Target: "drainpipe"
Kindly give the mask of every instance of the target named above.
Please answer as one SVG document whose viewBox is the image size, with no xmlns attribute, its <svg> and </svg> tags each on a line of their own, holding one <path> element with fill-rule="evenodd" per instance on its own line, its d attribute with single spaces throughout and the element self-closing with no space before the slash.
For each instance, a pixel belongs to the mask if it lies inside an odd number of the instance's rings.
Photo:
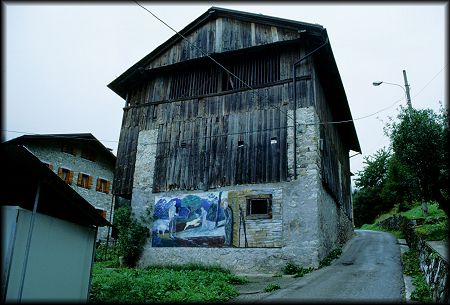
<svg viewBox="0 0 450 305">
<path fill-rule="evenodd" d="M 296 133 L 297 130 L 296 125 L 296 112 L 297 106 L 296 99 L 297 101 L 296 78 L 296 66 L 298 65 L 304 60 L 324 46 L 329 43 L 329 41 L 327 37 L 325 41 L 325 42 L 321 45 L 301 58 L 293 64 L 293 91 L 294 113 L 294 164 L 294 178 L 296 181 L 297 177 L 297 159 L 296 150 L 297 146 Z"/>
</svg>

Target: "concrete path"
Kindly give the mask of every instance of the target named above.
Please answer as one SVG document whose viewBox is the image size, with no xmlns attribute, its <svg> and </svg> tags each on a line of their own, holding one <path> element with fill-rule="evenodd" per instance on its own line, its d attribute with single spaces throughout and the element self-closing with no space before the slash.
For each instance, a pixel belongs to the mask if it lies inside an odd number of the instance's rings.
<svg viewBox="0 0 450 305">
<path fill-rule="evenodd" d="M 399 241 L 392 235 L 383 232 L 356 230 L 356 235 L 344 246 L 342 255 L 329 266 L 315 271 L 299 278 L 284 275 L 280 277 L 276 277 L 268 275 L 247 276 L 251 283 L 236 286 L 241 294 L 229 303 L 252 303 L 271 302 L 275 303 L 294 302 L 343 302 L 400 303 L 404 302 L 405 286 L 402 270 Z M 264 292 L 264 288 L 270 284 L 278 284 L 281 289 L 270 292 Z"/>
</svg>

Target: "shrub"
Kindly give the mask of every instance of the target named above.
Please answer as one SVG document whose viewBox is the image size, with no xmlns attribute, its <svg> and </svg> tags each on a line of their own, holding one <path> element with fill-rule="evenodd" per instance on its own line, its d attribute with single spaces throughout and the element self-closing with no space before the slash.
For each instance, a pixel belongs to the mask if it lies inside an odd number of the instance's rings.
<svg viewBox="0 0 450 305">
<path fill-rule="evenodd" d="M 114 218 L 114 224 L 118 230 L 117 247 L 118 255 L 123 256 L 125 265 L 131 267 L 136 265 L 136 263 L 143 251 L 144 246 L 149 236 L 149 232 L 146 226 L 133 217 L 130 206 L 122 206 L 116 210 Z"/>
</svg>

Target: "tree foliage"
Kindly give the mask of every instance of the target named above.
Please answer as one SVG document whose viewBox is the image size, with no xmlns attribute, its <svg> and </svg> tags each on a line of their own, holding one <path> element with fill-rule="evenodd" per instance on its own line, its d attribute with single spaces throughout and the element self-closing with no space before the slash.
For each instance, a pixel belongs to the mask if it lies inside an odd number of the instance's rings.
<svg viewBox="0 0 450 305">
<path fill-rule="evenodd" d="M 357 189 L 353 195 L 355 225 L 358 227 L 365 223 L 372 223 L 379 214 L 385 212 L 398 205 L 400 210 L 407 210 L 414 201 L 437 201 L 440 207 L 448 216 L 449 208 L 449 155 L 448 151 L 449 141 L 448 111 L 441 107 L 440 113 L 436 113 L 430 109 L 420 110 L 409 108 L 401 108 L 396 121 L 392 120 L 386 125 L 384 131 L 391 141 L 389 150 L 382 149 L 365 159 L 365 168 L 357 173 L 358 177 L 355 181 Z"/>
<path fill-rule="evenodd" d="M 448 198 L 445 198 L 443 194 L 448 187 L 442 184 L 448 177 L 448 172 L 445 174 L 445 168 L 449 166 L 445 164 L 445 154 L 448 147 L 445 146 L 446 118 L 445 111 L 441 109 L 442 114 L 437 114 L 430 109 L 418 110 L 411 107 L 409 108 L 402 108 L 397 118 L 399 121 L 387 125 L 385 129 L 391 140 L 391 143 L 395 158 L 401 163 L 404 168 L 415 176 L 416 182 L 411 185 L 410 191 L 419 193 L 422 200 L 426 201 L 435 200 L 439 203 L 440 207 L 448 214 Z"/>
<path fill-rule="evenodd" d="M 365 223 L 369 223 L 381 212 L 387 208 L 381 197 L 382 190 L 385 184 L 387 177 L 387 170 L 390 156 L 389 152 L 383 149 L 379 149 L 373 156 L 366 157 L 364 161 L 365 165 L 364 169 L 357 173 L 358 177 L 355 181 L 355 185 L 359 189 L 353 193 L 353 198 L 355 221 L 355 225 L 358 227 Z"/>
<path fill-rule="evenodd" d="M 139 221 L 133 217 L 131 207 L 127 205 L 124 205 L 115 210 L 114 225 L 117 229 L 118 233 L 118 237 L 117 242 L 119 255 L 124 257 L 125 265 L 132 267 L 134 266 L 142 253 L 144 245 L 149 236 L 148 228 Z"/>
</svg>

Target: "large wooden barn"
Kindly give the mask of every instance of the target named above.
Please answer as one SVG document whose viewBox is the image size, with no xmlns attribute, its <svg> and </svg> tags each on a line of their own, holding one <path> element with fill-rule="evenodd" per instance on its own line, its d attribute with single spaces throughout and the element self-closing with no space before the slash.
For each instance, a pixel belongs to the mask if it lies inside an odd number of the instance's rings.
<svg viewBox="0 0 450 305">
<path fill-rule="evenodd" d="M 136 216 L 149 215 L 148 225 L 151 237 L 140 260 L 142 266 L 150 264 L 180 264 L 187 263 L 218 264 L 239 272 L 278 272 L 287 262 L 314 267 L 335 248 L 344 244 L 353 234 L 349 151 L 361 151 L 346 96 L 325 28 L 319 25 L 215 7 L 211 8 L 110 83 L 108 87 L 125 100 L 113 189 L 115 195 L 128 199 Z"/>
</svg>

